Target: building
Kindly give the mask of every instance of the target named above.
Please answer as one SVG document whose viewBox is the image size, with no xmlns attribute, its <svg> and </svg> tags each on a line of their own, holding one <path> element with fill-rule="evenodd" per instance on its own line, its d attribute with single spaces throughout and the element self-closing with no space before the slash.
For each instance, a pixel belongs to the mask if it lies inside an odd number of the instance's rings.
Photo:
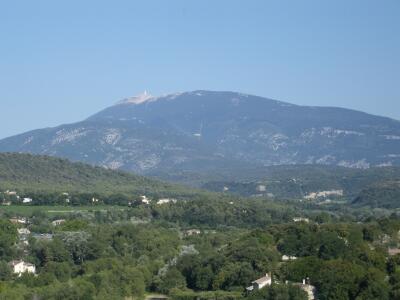
<svg viewBox="0 0 400 300">
<path fill-rule="evenodd" d="M 394 256 L 398 254 L 400 254 L 400 249 L 398 248 L 389 248 L 388 251 L 389 256 Z"/>
<path fill-rule="evenodd" d="M 34 274 L 36 273 L 36 269 L 35 265 L 20 260 L 18 261 L 13 261 L 9 263 L 9 264 L 12 269 L 14 274 L 18 274 L 20 276 L 24 273 L 30 273 Z"/>
<path fill-rule="evenodd" d="M 249 292 L 259 290 L 267 286 L 270 286 L 272 283 L 272 278 L 270 274 L 266 274 L 265 276 L 258 279 L 252 282 L 252 283 L 253 284 L 245 289 Z"/>
<path fill-rule="evenodd" d="M 66 221 L 63 219 L 58 219 L 60 220 L 56 220 L 52 221 L 52 225 L 55 226 L 57 226 L 62 224 Z"/>
<path fill-rule="evenodd" d="M 264 185 L 258 185 L 256 189 L 258 192 L 266 192 L 266 186 Z"/>
<path fill-rule="evenodd" d="M 170 203 L 175 203 L 178 201 L 175 199 L 163 198 L 165 199 L 160 199 L 157 201 L 157 205 L 160 205 Z"/>
<path fill-rule="evenodd" d="M 294 256 L 283 255 L 282 257 L 282 261 L 290 261 L 298 259 L 296 258 L 298 257 Z"/>
<path fill-rule="evenodd" d="M 309 223 L 309 219 L 308 218 L 296 217 L 292 219 L 294 220 L 292 221 L 297 222 L 302 222 Z"/>
<path fill-rule="evenodd" d="M 17 195 L 17 192 L 15 191 L 11 191 L 8 190 L 4 193 L 7 195 L 11 195 L 9 196 L 15 195 L 13 196 Z"/>
<path fill-rule="evenodd" d="M 190 236 L 197 235 L 201 234 L 201 230 L 197 229 L 189 229 L 191 230 L 187 230 L 185 233 L 186 236 Z"/>
<path fill-rule="evenodd" d="M 14 218 L 10 219 L 10 222 L 14 224 L 25 224 L 27 223 L 27 219 L 25 218 Z"/>
<path fill-rule="evenodd" d="M 141 197 L 141 202 L 144 204 L 148 204 L 148 206 L 151 202 L 151 200 L 144 195 L 142 196 Z"/>
<path fill-rule="evenodd" d="M 23 203 L 25 204 L 30 203 L 33 201 L 31 198 L 24 198 L 22 202 Z"/>
</svg>

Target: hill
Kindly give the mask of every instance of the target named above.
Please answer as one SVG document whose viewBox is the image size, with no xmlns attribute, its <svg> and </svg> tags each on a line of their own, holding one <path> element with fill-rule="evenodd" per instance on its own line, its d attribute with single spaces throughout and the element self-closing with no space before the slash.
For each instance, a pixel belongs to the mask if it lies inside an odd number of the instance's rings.
<svg viewBox="0 0 400 300">
<path fill-rule="evenodd" d="M 126 99 L 100 112 L 81 122 L 32 131 L 0 141 L 0 152 L 22 152 L 63 157 L 73 160 L 145 174 L 188 172 L 211 172 L 227 166 L 232 169 L 238 170 L 260 166 L 299 164 L 312 164 L 364 168 L 372 166 L 400 165 L 400 121 L 341 108 L 300 106 L 256 96 L 230 92 L 195 91 L 154 97 L 147 94 Z"/>
<path fill-rule="evenodd" d="M 155 195 L 157 194 L 165 196 L 172 195 L 194 195 L 196 192 L 186 188 L 171 184 L 169 184 L 120 171 L 108 170 L 102 167 L 96 167 L 81 163 L 73 163 L 68 160 L 46 156 L 39 156 L 27 154 L 7 153 L 0 153 L 0 191 L 11 190 L 37 192 L 66 192 L 93 193 L 109 195 L 119 193 L 129 195 L 145 194 Z"/>
<path fill-rule="evenodd" d="M 380 208 L 393 209 L 400 208 L 400 181 L 388 181 L 374 184 L 362 190 L 352 203 L 353 205 L 358 206 L 366 206 L 372 208 Z"/>
<path fill-rule="evenodd" d="M 290 165 L 288 166 L 274 166 L 258 168 L 234 170 L 228 169 L 223 169 L 210 173 L 179 173 L 159 174 L 159 176 L 170 181 L 179 182 L 217 192 L 231 193 L 243 196 L 264 196 L 281 199 L 300 199 L 319 200 L 337 198 L 345 199 L 352 201 L 362 191 L 375 184 L 381 184 L 397 180 L 400 181 L 400 167 L 374 167 L 367 169 L 356 169 L 334 166 L 302 165 Z"/>
</svg>

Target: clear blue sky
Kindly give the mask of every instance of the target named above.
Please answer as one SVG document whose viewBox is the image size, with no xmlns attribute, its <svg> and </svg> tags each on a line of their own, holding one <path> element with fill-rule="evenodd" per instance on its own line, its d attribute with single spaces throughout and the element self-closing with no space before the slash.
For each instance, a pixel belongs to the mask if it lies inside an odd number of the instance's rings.
<svg viewBox="0 0 400 300">
<path fill-rule="evenodd" d="M 0 138 L 33 129 L 78 121 L 126 96 L 134 95 L 146 89 L 155 95 L 173 92 L 200 89 L 240 91 L 304 105 L 341 106 L 400 119 L 400 0 L 337 0 L 333 1 L 237 0 L 191 0 L 95 1 L 14 0 L 0 2 Z"/>
</svg>

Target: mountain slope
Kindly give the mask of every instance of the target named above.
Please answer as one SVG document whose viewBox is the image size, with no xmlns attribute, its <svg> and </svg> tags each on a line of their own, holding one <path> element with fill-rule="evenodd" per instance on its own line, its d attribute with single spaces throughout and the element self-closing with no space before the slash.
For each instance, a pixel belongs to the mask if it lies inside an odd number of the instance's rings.
<svg viewBox="0 0 400 300">
<path fill-rule="evenodd" d="M 313 164 L 336 165 L 350 167 L 364 167 L 382 165 L 400 165 L 400 122 L 395 120 L 346 109 L 299 106 L 260 97 L 230 92 L 195 91 L 158 97 L 152 97 L 147 94 L 124 100 L 102 111 L 81 122 L 57 127 L 33 131 L 5 139 L 0 141 L 0 151 L 25 152 L 58 156 L 100 165 L 115 169 L 122 169 L 145 174 L 149 173 L 185 171 L 212 171 L 227 165 L 240 169 L 245 167 L 290 164 Z"/>
</svg>

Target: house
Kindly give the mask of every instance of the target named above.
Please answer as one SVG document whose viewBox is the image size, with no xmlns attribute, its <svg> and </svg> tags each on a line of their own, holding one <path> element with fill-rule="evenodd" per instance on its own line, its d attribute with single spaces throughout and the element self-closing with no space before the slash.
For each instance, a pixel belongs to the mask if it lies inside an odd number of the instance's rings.
<svg viewBox="0 0 400 300">
<path fill-rule="evenodd" d="M 266 274 L 265 276 L 258 279 L 252 282 L 252 283 L 253 284 L 245 289 L 249 292 L 259 290 L 265 287 L 266 286 L 270 286 L 272 283 L 272 278 L 270 274 Z"/>
<path fill-rule="evenodd" d="M 301 289 L 307 294 L 308 300 L 315 300 L 316 298 L 315 299 L 316 288 L 308 283 L 307 283 L 305 279 L 304 278 L 302 283 L 299 283 L 293 284 L 299 287 Z M 307 281 L 309 281 L 308 278 Z"/>
<path fill-rule="evenodd" d="M 297 222 L 302 222 L 309 223 L 309 219 L 308 218 L 296 217 L 292 219 L 294 220 L 292 221 Z"/>
<path fill-rule="evenodd" d="M 157 201 L 157 205 L 160 205 L 170 203 L 175 203 L 178 201 L 175 199 L 163 198 L 165 199 L 160 199 Z"/>
<path fill-rule="evenodd" d="M 282 261 L 290 261 L 298 259 L 296 258 L 298 257 L 294 256 L 283 255 L 282 257 Z"/>
<path fill-rule="evenodd" d="M 25 204 L 30 203 L 33 201 L 31 198 L 24 198 L 22 202 L 23 203 Z"/>
<path fill-rule="evenodd" d="M 5 206 L 10 206 L 11 204 L 11 202 L 10 201 L 9 201 L 2 202 L 2 205 Z"/>
<path fill-rule="evenodd" d="M 9 264 L 12 269 L 14 274 L 18 274 L 20 276 L 24 273 L 30 273 L 34 274 L 36 273 L 36 269 L 35 265 L 20 260 L 18 261 L 13 261 L 9 263 Z"/>
<path fill-rule="evenodd" d="M 258 185 L 256 189 L 258 192 L 266 192 L 266 186 L 264 185 Z"/>
<path fill-rule="evenodd" d="M 144 195 L 142 196 L 141 197 L 141 202 L 145 204 L 150 204 L 151 202 L 151 200 Z"/>
<path fill-rule="evenodd" d="M 15 191 L 10 191 L 8 190 L 4 193 L 7 195 L 11 195 L 9 196 L 13 195 L 17 195 L 17 192 Z"/>
<path fill-rule="evenodd" d="M 398 254 L 400 254 L 400 249 L 398 248 L 389 248 L 388 251 L 389 256 L 394 256 Z"/>
<path fill-rule="evenodd" d="M 16 224 L 25 224 L 27 223 L 27 219 L 25 218 L 11 218 L 10 221 L 11 223 Z"/>
<path fill-rule="evenodd" d="M 52 225 L 55 226 L 57 226 L 62 224 L 66 221 L 63 219 L 58 219 L 60 220 L 56 220 L 52 221 Z"/>
<path fill-rule="evenodd" d="M 186 236 L 190 236 L 197 235 L 201 234 L 201 230 L 197 229 L 189 229 L 191 230 L 187 230 L 185 233 Z"/>
<path fill-rule="evenodd" d="M 17 230 L 19 235 L 29 235 L 31 233 L 29 229 L 25 228 L 18 228 Z"/>
</svg>

